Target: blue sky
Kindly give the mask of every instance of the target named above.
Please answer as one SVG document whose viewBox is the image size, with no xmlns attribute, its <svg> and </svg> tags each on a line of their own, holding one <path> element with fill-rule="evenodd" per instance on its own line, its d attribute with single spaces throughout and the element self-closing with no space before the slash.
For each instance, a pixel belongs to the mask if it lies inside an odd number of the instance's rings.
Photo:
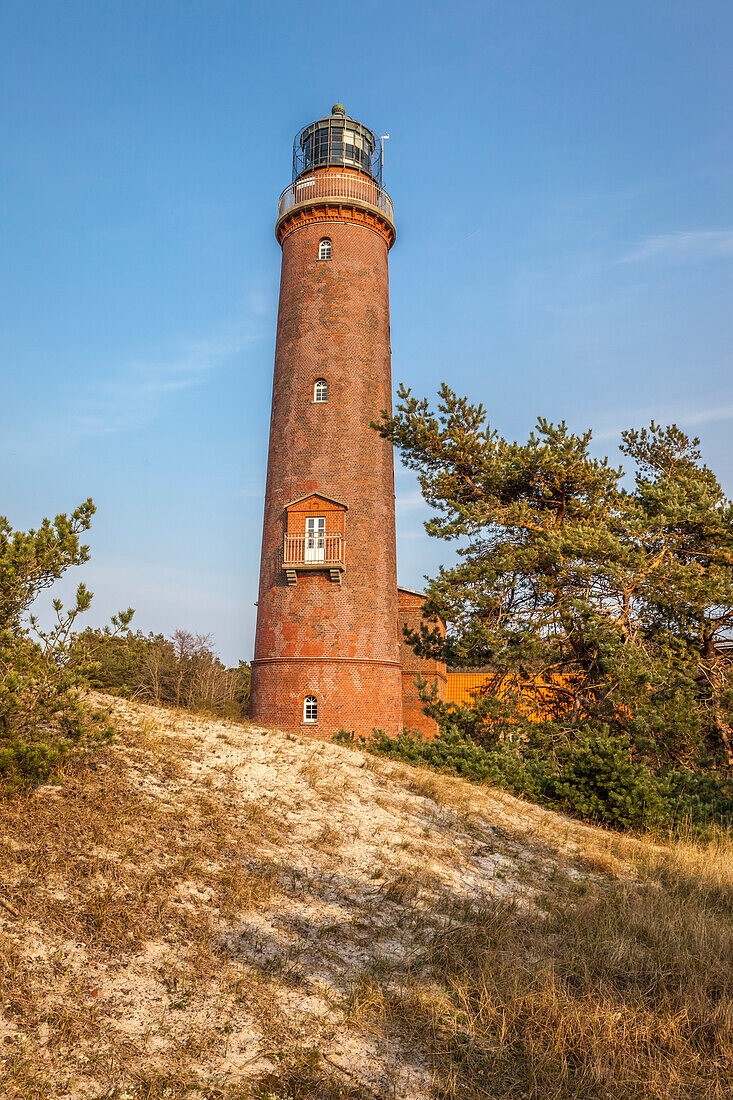
<svg viewBox="0 0 733 1100">
<path fill-rule="evenodd" d="M 278 194 L 289 183 L 292 136 L 341 100 L 350 113 L 389 138 L 384 181 L 394 200 L 399 239 L 391 255 L 393 377 L 429 394 L 444 380 L 488 406 L 493 425 L 512 439 L 525 437 L 539 414 L 594 431 L 598 451 L 614 455 L 622 427 L 676 420 L 702 438 L 704 457 L 732 492 L 733 209 L 733 5 L 727 0 L 459 0 L 440 2 L 247 3 L 243 0 L 5 0 L 0 10 L 0 230 L 1 510 L 21 529 L 92 496 L 99 507 L 91 535 L 92 562 L 69 581 L 85 579 L 95 592 L 90 624 L 131 603 L 140 629 L 209 631 L 227 662 L 252 656 L 279 265 L 273 227 Z M 400 580 L 415 587 L 449 552 L 422 532 L 425 512 L 411 474 L 397 472 Z"/>
</svg>

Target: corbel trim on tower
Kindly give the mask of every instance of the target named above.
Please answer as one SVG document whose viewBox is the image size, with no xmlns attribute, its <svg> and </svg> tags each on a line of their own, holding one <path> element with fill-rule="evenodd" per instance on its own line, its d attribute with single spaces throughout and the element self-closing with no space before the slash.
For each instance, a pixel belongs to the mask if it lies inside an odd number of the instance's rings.
<svg viewBox="0 0 733 1100">
<path fill-rule="evenodd" d="M 276 238 L 281 245 L 286 237 L 296 230 L 310 224 L 336 222 L 358 224 L 376 233 L 384 239 L 389 249 L 395 243 L 396 235 L 395 227 L 377 208 L 364 204 L 336 202 L 322 202 L 316 205 L 312 204 L 293 207 L 279 219 L 276 225 Z"/>
</svg>

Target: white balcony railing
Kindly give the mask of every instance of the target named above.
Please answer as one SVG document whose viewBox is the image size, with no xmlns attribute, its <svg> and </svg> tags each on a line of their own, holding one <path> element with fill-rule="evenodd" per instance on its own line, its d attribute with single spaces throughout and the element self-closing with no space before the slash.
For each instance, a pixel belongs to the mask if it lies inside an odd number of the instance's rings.
<svg viewBox="0 0 733 1100">
<path fill-rule="evenodd" d="M 285 535 L 284 543 L 283 567 L 297 568 L 308 567 L 329 567 L 344 566 L 344 540 L 341 534 L 327 534 L 322 536 L 316 535 Z"/>
<path fill-rule="evenodd" d="M 387 192 L 374 180 L 364 175 L 343 173 L 317 172 L 297 180 L 286 189 L 280 197 L 278 214 L 279 218 L 298 205 L 315 200 L 338 199 L 350 199 L 377 208 L 392 222 L 393 218 L 393 204 Z"/>
</svg>

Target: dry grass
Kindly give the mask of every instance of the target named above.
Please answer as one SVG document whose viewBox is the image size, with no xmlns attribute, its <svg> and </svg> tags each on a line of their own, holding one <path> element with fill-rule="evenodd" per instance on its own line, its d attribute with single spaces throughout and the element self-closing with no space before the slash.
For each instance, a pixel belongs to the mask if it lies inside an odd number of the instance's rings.
<svg viewBox="0 0 733 1100">
<path fill-rule="evenodd" d="M 599 883 L 556 881 L 531 909 L 500 898 L 483 907 L 458 907 L 444 912 L 447 928 L 425 934 L 421 953 L 385 978 L 371 968 L 361 975 L 352 1000 L 352 1013 L 363 1022 L 365 1013 L 384 1031 L 398 1032 L 432 1061 L 439 1083 L 435 1096 L 461 1098 L 538 1096 L 546 1100 L 723 1100 L 733 1096 L 733 844 L 730 837 L 719 837 L 707 844 L 677 843 L 666 849 L 638 845 L 636 857 L 638 880 L 612 880 Z"/>
<path fill-rule="evenodd" d="M 279 889 L 279 870 L 262 847 L 278 835 L 274 820 L 262 806 L 242 804 L 230 792 L 191 788 L 184 799 L 170 797 L 182 776 L 181 758 L 191 747 L 174 733 L 149 716 L 126 730 L 125 745 L 107 749 L 89 763 L 68 767 L 57 786 L 47 786 L 4 806 L 0 817 L 3 914 L 9 918 L 0 941 L 0 983 L 5 1014 L 2 1095 L 9 1097 L 97 1095 L 96 1082 L 118 1078 L 127 1062 L 133 1096 L 184 1095 L 200 1080 L 190 1070 L 225 1045 L 221 1027 L 198 1026 L 195 1037 L 170 1035 L 165 1017 L 187 1008 L 194 996 L 221 999 L 222 966 L 218 935 L 220 923 L 272 899 Z M 149 1019 L 144 1033 L 109 1032 L 109 1012 L 119 983 L 129 994 L 143 987 Z M 157 1032 L 158 1045 L 166 1050 L 167 1070 L 150 1068 L 150 1045 Z M 25 1056 L 31 1045 L 43 1051 L 43 1058 Z M 135 962 L 147 949 L 150 959 L 142 968 Z"/>
<path fill-rule="evenodd" d="M 84 1097 L 130 1100 L 149 1098 L 421 1100 L 530 1098 L 560 1100 L 722 1100 L 733 1095 L 733 844 L 728 836 L 661 846 L 616 837 L 473 785 L 301 738 L 118 702 L 118 743 L 61 774 L 59 783 L 7 803 L 0 812 L 0 1092 L 7 1100 Z"/>
</svg>

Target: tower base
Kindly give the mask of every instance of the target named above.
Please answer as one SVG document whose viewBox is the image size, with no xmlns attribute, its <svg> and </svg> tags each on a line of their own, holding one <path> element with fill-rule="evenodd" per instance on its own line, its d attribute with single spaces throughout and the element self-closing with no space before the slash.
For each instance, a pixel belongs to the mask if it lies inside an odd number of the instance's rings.
<svg viewBox="0 0 733 1100">
<path fill-rule="evenodd" d="M 308 732 L 328 738 L 341 731 L 351 732 L 358 736 L 371 736 L 375 730 L 383 730 L 392 736 L 402 731 L 402 667 L 399 663 L 372 659 L 285 657 L 256 659 L 252 663 L 252 677 L 250 719 L 288 731 Z M 305 720 L 305 699 L 310 696 L 317 700 L 317 721 Z"/>
</svg>

